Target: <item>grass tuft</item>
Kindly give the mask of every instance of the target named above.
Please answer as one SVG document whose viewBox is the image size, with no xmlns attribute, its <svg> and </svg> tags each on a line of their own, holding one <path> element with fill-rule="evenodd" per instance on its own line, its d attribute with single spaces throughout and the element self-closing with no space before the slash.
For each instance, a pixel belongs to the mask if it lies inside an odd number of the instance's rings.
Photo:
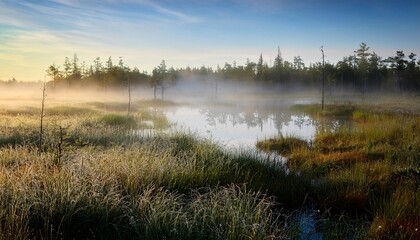
<svg viewBox="0 0 420 240">
<path fill-rule="evenodd" d="M 257 141 L 256 146 L 257 148 L 266 152 L 276 151 L 277 152 L 282 155 L 286 154 L 290 154 L 293 150 L 301 148 L 307 148 L 309 147 L 307 142 L 297 137 L 292 136 L 288 136 L 284 137 L 283 135 L 280 135 L 280 137 L 274 139 L 274 138 L 269 139 L 260 141 Z"/>
<path fill-rule="evenodd" d="M 117 127 L 126 128 L 124 129 L 134 128 L 136 125 L 136 121 L 134 117 L 125 115 L 113 114 L 105 114 L 100 118 L 100 122 L 110 126 Z"/>
</svg>

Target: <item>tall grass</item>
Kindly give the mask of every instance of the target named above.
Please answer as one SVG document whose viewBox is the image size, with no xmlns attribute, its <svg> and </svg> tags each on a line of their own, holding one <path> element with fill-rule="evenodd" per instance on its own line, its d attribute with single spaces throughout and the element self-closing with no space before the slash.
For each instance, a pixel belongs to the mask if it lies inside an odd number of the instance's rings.
<svg viewBox="0 0 420 240">
<path fill-rule="evenodd" d="M 343 127 L 339 129 L 318 131 L 310 149 L 298 148 L 291 152 L 288 164 L 292 171 L 297 171 L 313 179 L 313 183 L 311 194 L 318 206 L 338 214 L 344 212 L 346 216 L 364 216 L 372 222 L 368 230 L 369 237 L 381 239 L 418 239 L 418 225 L 420 212 L 418 206 L 420 202 L 418 196 L 420 148 L 420 117 L 410 113 L 370 111 L 367 107 L 354 105 L 341 111 L 335 111 L 356 122 L 353 127 Z M 309 114 L 314 114 L 313 106 L 298 108 L 309 109 Z M 333 106 L 328 109 L 336 109 L 338 106 Z"/>
<path fill-rule="evenodd" d="M 190 162 L 187 148 L 176 153 L 186 152 L 176 157 L 171 148 L 156 149 L 156 142 L 165 141 L 176 148 L 177 140 L 170 138 L 132 146 L 128 149 L 119 148 L 107 149 L 88 147 L 82 152 L 73 152 L 59 169 L 53 163 L 54 155 L 47 152 L 40 157 L 25 148 L 10 148 L 3 152 L 11 159 L 22 155 L 25 159 L 12 164 L 9 163 L 2 168 L 2 184 L 0 188 L 0 203 L 3 207 L 3 221 L 0 229 L 4 229 L 5 237 L 10 232 L 17 231 L 23 237 L 62 238 L 100 238 L 113 239 L 118 238 L 177 239 L 181 238 L 192 239 L 200 238 L 209 239 L 239 239 L 248 238 L 257 239 L 276 238 L 284 233 L 281 227 L 281 220 L 277 216 L 274 199 L 269 198 L 259 192 L 235 185 L 228 184 L 221 186 L 221 182 L 226 181 L 227 176 L 214 175 L 212 168 L 227 167 L 220 162 L 213 162 L 206 158 L 214 154 L 222 156 L 218 149 L 202 150 L 204 155 Z M 205 166 L 210 172 L 202 170 Z M 16 211 L 20 217 L 16 219 Z"/>
<path fill-rule="evenodd" d="M 0 162 L 0 238 L 9 239 L 78 239 L 82 238 L 117 239 L 275 239 L 285 235 L 283 219 L 275 199 L 266 195 L 266 191 L 275 192 L 275 184 L 267 185 L 259 181 L 271 182 L 274 177 L 286 174 L 282 171 L 275 171 L 255 156 L 243 154 L 231 154 L 211 142 L 189 134 L 178 133 L 145 135 L 135 133 L 131 129 L 136 127 L 141 118 L 124 116 L 114 113 L 96 111 L 79 114 L 72 108 L 56 108 L 54 116 L 46 116 L 44 152 L 39 155 L 36 146 L 37 118 L 31 115 L 20 117 L 21 125 L 6 121 L 1 129 Z M 63 154 L 60 165 L 56 164 L 59 126 L 64 130 Z"/>
<path fill-rule="evenodd" d="M 141 134 L 137 129 L 144 127 L 142 121 L 153 121 L 155 126 L 168 126 L 167 120 L 161 115 L 145 110 L 144 102 L 138 102 L 131 117 L 114 110 L 103 111 L 104 106 L 95 103 L 79 114 L 78 107 L 56 107 L 54 115 L 46 116 L 44 151 L 40 155 L 37 148 L 37 115 L 2 113 L 0 131 L 0 239 L 89 239 L 93 238 L 108 239 L 293 239 L 307 236 L 302 226 L 302 206 L 318 207 L 321 211 L 311 215 L 315 225 L 311 232 L 326 239 L 354 239 L 361 238 L 418 239 L 419 193 L 419 171 L 420 121 L 419 116 L 372 112 L 353 105 L 344 109 L 330 107 L 330 111 L 355 120 L 355 126 L 319 131 L 311 144 L 296 138 L 284 137 L 260 143 L 262 148 L 287 153 L 288 161 L 286 166 L 262 157 L 251 151 L 232 152 L 193 134 L 180 132 Z M 64 129 L 64 141 L 60 147 L 63 152 L 61 163 L 56 165 L 59 128 Z M 282 208 L 292 211 L 297 209 L 296 217 Z"/>
</svg>

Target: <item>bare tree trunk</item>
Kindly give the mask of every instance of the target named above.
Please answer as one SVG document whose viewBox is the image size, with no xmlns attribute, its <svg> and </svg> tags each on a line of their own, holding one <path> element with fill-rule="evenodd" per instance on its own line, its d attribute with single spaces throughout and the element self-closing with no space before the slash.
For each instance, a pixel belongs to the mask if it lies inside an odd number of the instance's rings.
<svg viewBox="0 0 420 240">
<path fill-rule="evenodd" d="M 403 92 L 402 88 L 402 84 L 400 76 L 400 72 L 398 70 L 397 73 L 397 79 L 399 86 L 400 94 L 401 96 Z"/>
<path fill-rule="evenodd" d="M 127 115 L 130 115 L 131 99 L 131 85 L 130 78 L 128 78 L 128 104 L 127 111 Z"/>
<path fill-rule="evenodd" d="M 64 131 L 63 127 L 59 126 L 59 135 L 57 147 L 57 157 L 55 165 L 60 167 L 62 162 L 63 153 L 64 139 Z"/>
<path fill-rule="evenodd" d="M 323 47 L 321 47 L 322 56 L 323 62 L 322 77 L 322 112 L 324 109 L 324 94 L 325 78 L 325 68 L 324 53 Z"/>
<path fill-rule="evenodd" d="M 46 95 L 46 85 L 45 80 L 44 82 L 41 89 L 42 93 L 41 112 L 40 110 L 40 124 L 39 141 L 39 153 L 40 155 L 42 151 L 43 139 L 43 120 L 45 116 L 44 110 L 44 106 Z"/>
<path fill-rule="evenodd" d="M 154 100 L 156 100 L 156 98 L 157 86 L 154 86 Z"/>
</svg>

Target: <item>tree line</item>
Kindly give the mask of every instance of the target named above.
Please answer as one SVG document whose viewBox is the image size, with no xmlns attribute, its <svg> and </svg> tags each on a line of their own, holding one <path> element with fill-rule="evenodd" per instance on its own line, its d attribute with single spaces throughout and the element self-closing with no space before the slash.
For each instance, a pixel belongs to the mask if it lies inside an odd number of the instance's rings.
<svg viewBox="0 0 420 240">
<path fill-rule="evenodd" d="M 321 62 L 312 63 L 306 66 L 301 56 L 295 56 L 292 61 L 284 60 L 279 49 L 272 65 L 267 63 L 261 53 L 257 62 L 253 62 L 248 59 L 244 65 L 239 65 L 235 62 L 231 63 L 225 63 L 223 67 L 218 66 L 214 69 L 204 66 L 197 68 L 188 67 L 175 69 L 172 67 L 168 68 L 164 60 L 149 73 L 145 72 L 140 72 L 138 68 L 129 68 L 120 57 L 118 63 L 114 64 L 110 56 L 104 64 L 98 56 L 89 67 L 85 62 L 80 63 L 76 53 L 71 60 L 67 56 L 62 66 L 50 65 L 46 71 L 51 80 L 50 84 L 54 86 L 64 85 L 71 86 L 94 84 L 103 88 L 123 86 L 128 83 L 148 85 L 153 88 L 155 99 L 159 90 L 163 98 L 165 88 L 175 85 L 180 76 L 193 76 L 199 79 L 214 79 L 215 83 L 225 81 L 238 82 L 260 86 L 268 86 L 286 90 L 294 87 L 319 88 L 323 75 L 327 92 L 350 90 L 357 91 L 362 93 L 380 91 L 396 91 L 402 94 L 406 92 L 420 93 L 420 61 L 416 61 L 416 54 L 412 53 L 407 55 L 402 51 L 397 51 L 394 56 L 383 58 L 379 56 L 364 43 L 361 43 L 357 49 L 350 55 L 335 63 L 326 62 L 323 66 Z"/>
<path fill-rule="evenodd" d="M 88 66 L 83 60 L 82 64 L 75 53 L 71 61 L 68 57 L 66 57 L 62 66 L 58 66 L 53 64 L 48 67 L 46 71 L 51 80 L 50 82 L 54 87 L 62 85 L 71 86 L 95 85 L 106 88 L 107 87 L 115 87 L 124 85 L 129 81 L 134 84 L 146 81 L 150 78 L 147 73 L 139 71 L 138 67 L 131 68 L 126 65 L 120 56 L 118 63 L 114 64 L 111 56 L 104 64 L 99 57 L 95 58 L 92 64 Z"/>
</svg>

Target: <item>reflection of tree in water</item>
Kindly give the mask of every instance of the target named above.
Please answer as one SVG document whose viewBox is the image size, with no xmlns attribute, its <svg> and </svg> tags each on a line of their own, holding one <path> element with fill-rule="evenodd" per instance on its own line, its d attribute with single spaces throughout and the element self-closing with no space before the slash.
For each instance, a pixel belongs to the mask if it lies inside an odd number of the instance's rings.
<svg viewBox="0 0 420 240">
<path fill-rule="evenodd" d="M 280 135 L 283 127 L 293 124 L 300 129 L 307 126 L 315 126 L 317 132 L 330 131 L 335 131 L 339 128 L 348 126 L 351 127 L 351 121 L 348 119 L 338 119 L 318 117 L 319 118 L 314 118 L 307 114 L 292 112 L 288 107 L 282 106 L 277 106 L 273 104 L 253 104 L 251 103 L 245 106 L 214 106 L 206 108 L 202 108 L 200 111 L 206 118 L 208 124 L 215 127 L 219 124 L 224 125 L 232 124 L 232 128 L 239 124 L 245 125 L 249 128 L 254 127 L 259 127 L 261 132 L 264 130 L 264 126 L 269 123 L 274 125 Z"/>
<path fill-rule="evenodd" d="M 266 134 L 284 134 L 289 132 L 293 133 L 298 128 L 303 131 L 304 138 L 312 138 L 315 132 L 330 131 L 334 131 L 344 125 L 348 126 L 349 120 L 328 118 L 324 117 L 318 117 L 296 112 L 291 110 L 289 105 L 283 104 L 279 101 L 267 104 L 262 101 L 256 102 L 248 101 L 234 104 L 230 103 L 204 104 L 197 107 L 192 107 L 193 111 L 198 111 L 202 118 L 204 116 L 205 124 L 214 128 L 220 128 L 225 129 L 229 128 L 242 129 L 245 127 L 255 129 L 260 132 Z M 171 111 L 176 114 L 178 107 L 163 110 L 167 113 Z M 310 134 L 306 137 L 305 132 Z M 204 128 L 207 126 L 197 126 Z"/>
<path fill-rule="evenodd" d="M 291 113 L 286 113 L 286 109 L 275 109 L 267 107 L 258 106 L 252 105 L 248 105 L 250 106 L 242 107 L 235 106 L 229 107 L 215 107 L 201 108 L 200 113 L 206 116 L 206 120 L 209 125 L 214 127 L 218 124 L 224 125 L 231 124 L 233 128 L 238 124 L 242 124 L 247 126 L 249 128 L 254 127 L 258 127 L 262 132 L 264 129 L 264 125 L 271 121 L 274 123 L 276 129 L 280 130 L 284 124 L 287 124 L 292 115 Z"/>
<path fill-rule="evenodd" d="M 275 125 L 275 127 L 277 130 L 279 135 L 281 134 L 281 130 L 284 125 L 287 124 L 289 117 L 290 116 L 285 113 L 282 112 L 278 113 L 272 113 L 270 116 Z"/>
<path fill-rule="evenodd" d="M 292 117 L 293 123 L 300 128 L 302 128 L 304 126 L 315 125 L 315 126 L 317 125 L 317 121 L 310 117 L 309 115 L 305 114 L 294 114 Z"/>
</svg>

